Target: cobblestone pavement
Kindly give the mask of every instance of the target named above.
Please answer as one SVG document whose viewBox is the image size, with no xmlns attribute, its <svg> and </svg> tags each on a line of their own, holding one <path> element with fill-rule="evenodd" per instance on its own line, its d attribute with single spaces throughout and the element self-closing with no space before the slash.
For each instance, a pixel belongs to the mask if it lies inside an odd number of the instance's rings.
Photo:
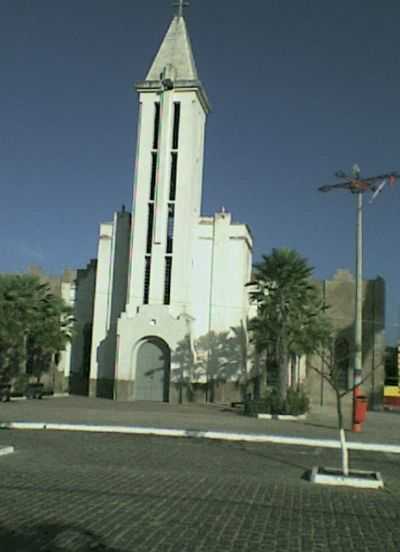
<svg viewBox="0 0 400 552">
<path fill-rule="evenodd" d="M 294 421 L 260 420 L 243 416 L 238 412 L 222 406 L 216 406 L 193 404 L 179 405 L 149 402 L 120 402 L 103 399 L 91 399 L 83 397 L 67 397 L 28 401 L 13 401 L 9 403 L 0 403 L 0 422 L 54 422 L 65 423 L 119 425 L 137 425 L 147 427 L 199 430 L 277 434 L 315 438 L 338 439 L 335 411 L 327 408 L 321 409 L 315 408 L 305 421 Z M 361 434 L 349 434 L 349 440 L 384 443 L 400 445 L 400 413 L 368 412 L 368 417 Z M 350 428 L 350 418 L 348 417 L 346 426 Z"/>
<path fill-rule="evenodd" d="M 314 485 L 301 477 L 313 465 L 337 465 L 339 452 L 325 449 L 174 439 L 81 433 L 14 431 L 0 431 L 0 445 L 13 444 L 17 453 L 0 458 L 0 550 L 6 552 L 90 552 L 239 552 L 308 552 L 327 551 L 400 552 L 400 462 L 398 456 L 380 453 L 351 453 L 352 468 L 381 470 L 386 486 L 383 491 L 357 490 Z"/>
</svg>

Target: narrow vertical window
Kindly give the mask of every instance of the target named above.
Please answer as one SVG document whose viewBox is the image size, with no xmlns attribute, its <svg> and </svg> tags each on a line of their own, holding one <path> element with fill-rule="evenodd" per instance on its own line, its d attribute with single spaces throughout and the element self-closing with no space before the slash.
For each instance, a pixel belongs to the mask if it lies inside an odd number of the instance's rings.
<svg viewBox="0 0 400 552">
<path fill-rule="evenodd" d="M 156 181 L 157 175 L 157 152 L 152 151 L 152 158 L 151 177 L 150 196 L 150 200 L 154 202 L 155 196 Z"/>
<path fill-rule="evenodd" d="M 178 157 L 177 156 L 177 152 L 172 152 L 171 155 L 171 168 L 170 185 L 170 189 L 169 200 L 171 201 L 175 201 L 176 197 L 176 193 L 177 173 L 177 161 Z"/>
<path fill-rule="evenodd" d="M 171 256 L 167 256 L 166 258 L 165 256 L 165 271 L 164 292 L 164 304 L 168 305 L 170 304 L 171 288 L 171 282 L 172 262 L 172 258 Z"/>
<path fill-rule="evenodd" d="M 160 103 L 156 101 L 155 106 L 154 126 L 153 141 L 153 149 L 157 150 L 158 148 L 159 139 L 160 119 Z"/>
<path fill-rule="evenodd" d="M 338 385 L 340 389 L 347 390 L 348 388 L 348 378 L 350 362 L 350 348 L 347 339 L 343 338 L 337 338 L 334 345 L 335 365 L 335 370 L 336 380 Z"/>
<path fill-rule="evenodd" d="M 172 203 L 168 205 L 168 211 L 167 232 L 167 242 L 166 253 L 170 255 L 173 251 L 173 237 L 174 225 L 175 207 Z"/>
<path fill-rule="evenodd" d="M 173 133 L 173 140 L 172 149 L 176 150 L 178 149 L 179 141 L 179 132 L 180 120 L 181 108 L 181 104 L 175 101 L 174 106 L 174 112 Z"/>
<path fill-rule="evenodd" d="M 146 252 L 147 254 L 151 254 L 152 248 L 153 231 L 154 215 L 154 205 L 153 203 L 149 203 L 148 208 L 148 220 L 147 231 Z"/>
<path fill-rule="evenodd" d="M 151 257 L 146 255 L 145 259 L 145 263 L 144 284 L 144 290 L 143 303 L 148 305 L 149 301 L 150 282 L 151 262 Z"/>
</svg>

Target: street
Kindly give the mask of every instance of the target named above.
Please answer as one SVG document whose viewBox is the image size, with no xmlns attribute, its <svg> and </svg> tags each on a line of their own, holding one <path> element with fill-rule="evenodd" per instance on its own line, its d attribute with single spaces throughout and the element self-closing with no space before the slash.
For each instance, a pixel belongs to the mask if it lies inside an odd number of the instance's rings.
<svg viewBox="0 0 400 552">
<path fill-rule="evenodd" d="M 303 478 L 305 472 L 314 465 L 337 465 L 339 457 L 335 450 L 183 439 L 42 431 L 18 431 L 2 430 L 0 434 L 0 445 L 13 444 L 17 450 L 13 455 L 1 457 L 0 549 L 6 551 L 37 551 L 174 552 L 294 551 L 299 552 L 326 551 L 400 551 L 400 458 L 394 454 L 351 452 L 351 463 L 354 468 L 380 470 L 386 486 L 383 491 L 357 490 L 313 485 Z"/>
</svg>

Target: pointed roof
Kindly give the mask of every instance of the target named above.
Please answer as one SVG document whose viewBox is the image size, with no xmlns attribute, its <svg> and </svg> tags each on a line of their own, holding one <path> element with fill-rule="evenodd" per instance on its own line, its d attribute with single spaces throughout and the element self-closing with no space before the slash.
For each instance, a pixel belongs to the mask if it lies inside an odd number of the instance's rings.
<svg viewBox="0 0 400 552">
<path fill-rule="evenodd" d="M 157 54 L 146 77 L 146 81 L 156 81 L 160 79 L 160 75 L 165 67 L 169 64 L 174 66 L 176 73 L 176 80 L 194 81 L 198 81 L 198 75 L 190 41 L 185 21 L 183 16 L 175 16 L 172 21 L 164 38 Z"/>
<path fill-rule="evenodd" d="M 138 92 L 154 90 L 159 90 L 160 86 L 161 75 L 167 67 L 169 68 L 173 67 L 173 80 L 175 89 L 191 89 L 196 91 L 201 102 L 206 112 L 210 112 L 210 105 L 204 88 L 199 78 L 194 58 L 190 38 L 187 29 L 185 20 L 182 15 L 176 15 L 172 21 L 144 81 L 137 83 L 136 88 Z"/>
</svg>

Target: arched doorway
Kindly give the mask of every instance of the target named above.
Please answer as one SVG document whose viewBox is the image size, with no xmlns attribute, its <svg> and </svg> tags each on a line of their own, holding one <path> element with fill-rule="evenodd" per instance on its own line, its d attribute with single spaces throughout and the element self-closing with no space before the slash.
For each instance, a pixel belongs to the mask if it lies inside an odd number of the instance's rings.
<svg viewBox="0 0 400 552">
<path fill-rule="evenodd" d="M 167 344 L 162 340 L 151 336 L 139 344 L 136 360 L 135 395 L 135 400 L 141 400 L 167 402 L 169 401 L 170 367 L 170 350 Z"/>
</svg>

